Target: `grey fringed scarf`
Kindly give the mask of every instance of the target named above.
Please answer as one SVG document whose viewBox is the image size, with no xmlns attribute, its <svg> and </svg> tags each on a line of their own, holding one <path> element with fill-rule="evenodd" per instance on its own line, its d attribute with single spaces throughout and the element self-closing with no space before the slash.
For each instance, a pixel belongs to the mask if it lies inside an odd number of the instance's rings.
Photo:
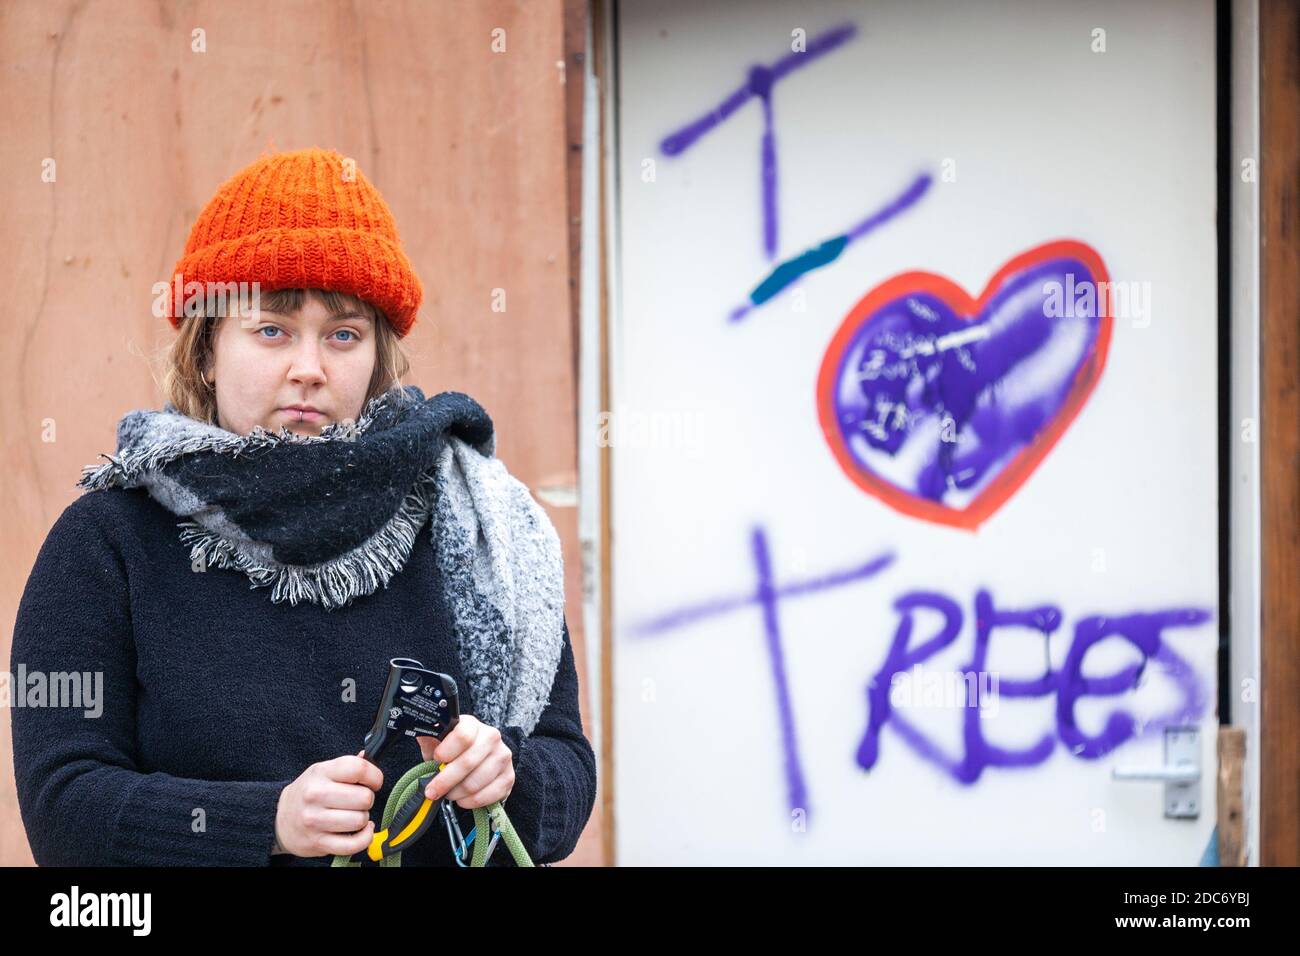
<svg viewBox="0 0 1300 956">
<path fill-rule="evenodd" d="M 86 466 L 78 485 L 87 489 L 143 487 L 170 512 L 182 518 L 180 540 L 191 545 L 191 560 L 245 572 L 254 588 L 269 587 L 273 603 L 311 601 L 333 611 L 383 587 L 401 570 L 427 518 L 455 625 L 462 666 L 473 691 L 477 719 L 494 726 L 518 725 L 530 734 L 546 704 L 561 654 L 564 600 L 560 543 L 553 525 L 523 483 L 511 476 L 496 455 L 493 423 L 478 403 L 460 392 L 443 392 L 427 400 L 418 386 L 397 387 L 369 402 L 356 422 L 331 423 L 317 436 L 300 436 L 283 427 L 275 434 L 257 425 L 246 437 L 181 414 L 172 405 L 127 413 L 117 425 L 117 452 L 107 464 Z"/>
</svg>

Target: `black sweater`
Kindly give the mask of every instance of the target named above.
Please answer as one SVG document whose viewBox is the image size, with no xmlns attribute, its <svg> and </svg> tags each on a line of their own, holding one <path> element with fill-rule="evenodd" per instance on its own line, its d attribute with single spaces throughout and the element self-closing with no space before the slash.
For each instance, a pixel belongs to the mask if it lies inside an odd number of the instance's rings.
<svg viewBox="0 0 1300 956">
<path fill-rule="evenodd" d="M 142 489 L 86 492 L 64 510 L 39 551 L 17 613 L 10 668 L 14 768 L 21 813 L 35 860 L 39 865 L 185 865 L 328 866 L 332 858 L 272 854 L 279 793 L 313 763 L 360 751 L 393 657 L 412 657 L 457 680 L 462 714 L 475 714 L 472 690 L 462 673 L 449 613 L 444 604 L 427 522 L 404 568 L 385 588 L 332 612 L 310 603 L 272 604 L 269 588 L 252 588 L 245 573 L 228 569 L 193 570 L 173 516 Z M 574 657 L 565 621 L 563 652 L 548 705 L 530 737 L 514 726 L 499 728 L 514 756 L 516 782 L 504 808 L 535 863 L 555 862 L 571 854 L 595 804 L 597 763 L 581 724 Z M 378 764 L 385 777 L 371 812 L 377 828 L 391 787 L 422 757 L 414 740 L 404 738 L 391 745 Z M 441 820 L 402 856 L 402 866 L 456 866 Z M 56 707 L 52 689 L 70 684 L 59 673 L 80 672 L 86 698 Z M 52 695 L 41 707 L 32 695 L 42 672 Z M 514 865 L 503 842 L 496 847 L 490 865 Z M 455 807 L 465 837 L 473 826 L 473 811 Z M 94 673 L 103 672 L 98 717 L 94 699 Z"/>
</svg>

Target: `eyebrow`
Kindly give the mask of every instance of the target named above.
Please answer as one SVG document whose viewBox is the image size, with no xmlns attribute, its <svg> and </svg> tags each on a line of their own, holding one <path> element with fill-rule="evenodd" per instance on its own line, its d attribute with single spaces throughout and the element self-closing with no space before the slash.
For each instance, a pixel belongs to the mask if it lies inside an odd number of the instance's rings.
<svg viewBox="0 0 1300 956">
<path fill-rule="evenodd" d="M 371 318 L 363 313 L 353 311 L 346 311 L 332 314 L 327 319 L 328 322 L 340 321 L 348 319 L 358 319 L 368 323 L 371 322 Z M 264 313 L 286 316 L 297 317 L 290 313 L 264 307 L 259 310 Z"/>
</svg>

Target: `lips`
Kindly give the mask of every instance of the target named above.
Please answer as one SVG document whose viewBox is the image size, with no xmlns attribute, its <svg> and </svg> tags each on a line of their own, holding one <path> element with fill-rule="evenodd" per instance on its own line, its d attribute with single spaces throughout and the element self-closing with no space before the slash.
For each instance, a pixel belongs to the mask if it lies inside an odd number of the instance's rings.
<svg viewBox="0 0 1300 956">
<path fill-rule="evenodd" d="M 291 419 L 297 421 L 299 420 L 309 422 L 322 420 L 327 417 L 324 413 L 315 409 L 308 409 L 301 406 L 290 406 L 280 409 Z"/>
<path fill-rule="evenodd" d="M 1081 410 L 1102 374 L 1111 334 L 1112 314 L 1101 297 L 1075 299 L 1075 290 L 1109 288 L 1107 272 L 1100 255 L 1084 243 L 1064 240 L 1033 248 L 1005 264 L 976 300 L 945 277 L 917 272 L 896 276 L 867 293 L 848 314 L 825 353 L 817 385 L 818 411 L 824 435 L 843 471 L 862 489 L 904 515 L 974 531 L 1027 480 Z M 1063 288 L 1069 301 L 1066 315 L 1052 308 L 1048 289 Z"/>
</svg>

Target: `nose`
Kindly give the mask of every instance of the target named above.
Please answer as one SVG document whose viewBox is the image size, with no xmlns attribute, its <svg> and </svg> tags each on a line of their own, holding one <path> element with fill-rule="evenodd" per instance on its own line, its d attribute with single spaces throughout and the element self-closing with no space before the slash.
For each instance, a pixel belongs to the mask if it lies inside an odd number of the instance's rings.
<svg viewBox="0 0 1300 956">
<path fill-rule="evenodd" d="M 318 384 L 327 380 L 320 358 L 320 347 L 315 336 L 302 336 L 293 349 L 288 376 L 291 381 L 297 384 L 309 385 Z"/>
</svg>

